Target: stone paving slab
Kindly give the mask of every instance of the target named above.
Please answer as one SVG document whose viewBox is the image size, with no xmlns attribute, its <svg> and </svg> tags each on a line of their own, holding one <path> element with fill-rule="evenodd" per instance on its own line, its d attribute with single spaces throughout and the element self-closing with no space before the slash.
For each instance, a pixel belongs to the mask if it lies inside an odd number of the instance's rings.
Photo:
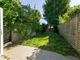
<svg viewBox="0 0 80 60">
<path fill-rule="evenodd" d="M 13 47 L 7 50 L 6 48 L 5 51 L 4 55 L 8 57 L 9 59 L 10 60 L 72 60 L 70 59 L 69 58 L 54 52 L 55 53 L 47 51 L 36 48 L 28 46 L 23 46 L 19 45 L 14 47 Z M 80 59 L 79 58 L 79 60 L 80 60 Z"/>
</svg>

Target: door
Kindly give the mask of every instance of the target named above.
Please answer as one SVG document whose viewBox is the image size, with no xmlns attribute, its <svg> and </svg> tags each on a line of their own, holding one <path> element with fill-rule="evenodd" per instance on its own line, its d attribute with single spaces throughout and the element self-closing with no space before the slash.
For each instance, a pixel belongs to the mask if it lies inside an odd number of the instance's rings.
<svg viewBox="0 0 80 60">
<path fill-rule="evenodd" d="M 0 8 L 0 55 L 3 55 L 3 10 L 4 9 Z"/>
</svg>

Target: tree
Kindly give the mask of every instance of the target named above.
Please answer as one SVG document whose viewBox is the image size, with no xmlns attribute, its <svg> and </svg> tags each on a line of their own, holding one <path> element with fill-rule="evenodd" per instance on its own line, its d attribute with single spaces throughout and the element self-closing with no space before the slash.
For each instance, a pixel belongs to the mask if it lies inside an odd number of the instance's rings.
<svg viewBox="0 0 80 60">
<path fill-rule="evenodd" d="M 2 7 L 4 12 L 4 27 L 7 27 L 10 31 L 10 40 L 11 42 L 12 32 L 15 28 L 16 26 L 16 21 L 19 21 L 16 19 L 19 15 L 17 11 L 19 10 L 20 7 L 21 9 L 21 5 L 19 1 L 20 0 L 3 0 L 1 1 L 0 2 L 0 7 Z"/>
<path fill-rule="evenodd" d="M 29 6 L 31 5 L 22 5 L 22 9 L 20 11 L 21 14 L 20 15 L 24 24 L 25 24 L 25 29 L 24 29 L 27 34 L 30 35 L 32 31 L 33 32 L 39 30 L 40 28 L 39 19 L 40 21 L 41 16 L 40 12 L 36 9 L 33 9 Z M 19 30 L 20 30 L 20 29 L 19 28 Z"/>
<path fill-rule="evenodd" d="M 9 28 L 7 29 L 10 30 L 10 40 L 11 42 L 12 31 L 15 31 L 20 33 L 24 35 L 30 33 L 26 31 L 29 29 L 27 28 L 31 28 L 32 30 L 32 26 L 34 26 L 32 23 L 33 22 L 38 22 L 40 18 L 40 12 L 38 10 L 34 9 L 31 8 L 30 5 L 25 5 L 27 6 L 20 5 L 22 4 L 18 1 L 20 0 L 3 0 L 1 1 L 0 2 L 0 7 L 2 7 L 4 11 L 4 27 L 5 27 Z M 38 23 L 33 23 L 36 24 Z M 34 28 L 35 28 L 36 27 L 34 27 Z"/>
<path fill-rule="evenodd" d="M 48 27 L 48 25 L 46 24 L 42 24 L 42 33 L 45 33 L 47 31 Z"/>
<path fill-rule="evenodd" d="M 58 33 L 58 28 L 59 20 L 59 16 L 62 16 L 67 10 L 68 9 L 70 0 L 46 0 L 46 2 L 43 7 L 44 9 L 44 16 L 45 18 L 51 26 L 54 26 L 54 32 L 57 33 Z"/>
<path fill-rule="evenodd" d="M 39 24 L 40 26 L 39 21 L 41 19 L 41 15 L 39 11 L 36 9 L 29 8 L 28 11 L 28 13 L 26 15 L 26 21 L 28 25 L 29 23 L 29 28 L 30 28 L 32 32 L 33 30 L 33 32 L 39 29 Z M 28 9 L 26 8 L 28 7 L 24 6 L 26 10 Z"/>
<path fill-rule="evenodd" d="M 19 0 L 3 0 L 0 2 L 0 6 L 3 8 L 4 12 L 4 26 L 8 27 L 10 30 L 13 29 L 14 26 L 16 21 L 16 17 L 19 15 L 17 11 L 18 11 L 21 6 L 19 2 Z"/>
<path fill-rule="evenodd" d="M 35 31 L 39 29 L 39 24 L 40 26 L 39 21 L 41 19 L 41 15 L 39 11 L 35 9 L 33 9 L 31 10 L 32 14 L 31 16 L 32 18 L 32 25 L 31 26 L 33 31 Z"/>
</svg>

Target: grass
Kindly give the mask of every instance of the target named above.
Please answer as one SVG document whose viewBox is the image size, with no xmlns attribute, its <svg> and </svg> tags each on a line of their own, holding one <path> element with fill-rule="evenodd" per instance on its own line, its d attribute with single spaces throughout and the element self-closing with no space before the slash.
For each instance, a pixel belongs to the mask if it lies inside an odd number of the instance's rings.
<svg viewBox="0 0 80 60">
<path fill-rule="evenodd" d="M 36 36 L 24 41 L 22 44 L 25 45 L 34 46 L 38 47 L 42 46 L 47 45 L 49 41 L 48 42 L 48 38 L 49 36 L 45 34 L 40 34 Z"/>
<path fill-rule="evenodd" d="M 68 42 L 63 38 L 59 35 L 55 33 L 50 33 L 52 34 L 40 34 L 27 40 L 23 40 L 25 41 L 21 43 L 24 45 L 32 46 L 36 47 L 46 50 L 59 53 L 65 55 L 71 55 L 76 56 L 78 54 L 76 52 Z"/>
</svg>

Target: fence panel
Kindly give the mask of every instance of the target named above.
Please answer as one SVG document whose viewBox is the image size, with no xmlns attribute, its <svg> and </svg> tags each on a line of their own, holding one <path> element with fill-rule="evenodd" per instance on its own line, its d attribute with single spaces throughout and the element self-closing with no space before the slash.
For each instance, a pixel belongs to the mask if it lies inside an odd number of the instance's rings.
<svg viewBox="0 0 80 60">
<path fill-rule="evenodd" d="M 67 39 L 70 44 L 79 52 L 80 52 L 80 16 L 75 16 L 75 17 L 70 20 L 70 21 L 63 24 L 61 24 L 58 26 L 60 34 L 66 39 Z"/>
</svg>

